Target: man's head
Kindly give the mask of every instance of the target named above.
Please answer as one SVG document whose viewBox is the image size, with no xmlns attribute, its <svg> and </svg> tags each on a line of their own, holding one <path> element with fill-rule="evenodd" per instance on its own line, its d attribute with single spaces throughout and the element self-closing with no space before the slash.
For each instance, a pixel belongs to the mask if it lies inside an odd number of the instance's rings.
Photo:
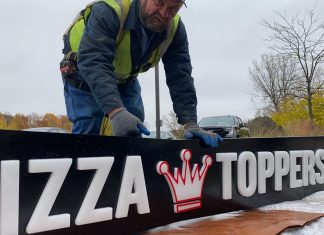
<svg viewBox="0 0 324 235">
<path fill-rule="evenodd" d="M 161 32 L 165 30 L 171 24 L 172 20 L 180 9 L 184 3 L 184 0 L 141 0 L 140 15 L 142 21 L 145 27 L 155 32 Z"/>
</svg>

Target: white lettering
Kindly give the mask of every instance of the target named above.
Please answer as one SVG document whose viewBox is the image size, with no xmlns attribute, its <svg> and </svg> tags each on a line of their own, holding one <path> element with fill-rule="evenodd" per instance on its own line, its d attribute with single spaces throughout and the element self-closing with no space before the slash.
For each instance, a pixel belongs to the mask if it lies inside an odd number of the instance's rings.
<svg viewBox="0 0 324 235">
<path fill-rule="evenodd" d="M 258 192 L 259 194 L 263 194 L 266 193 L 266 178 L 270 178 L 273 175 L 274 171 L 274 157 L 272 153 L 270 152 L 258 152 Z"/>
<path fill-rule="evenodd" d="M 0 192 L 0 235 L 18 235 L 18 230 L 19 224 L 18 226 L 19 212 L 19 178 L 20 162 L 15 160 L 10 161 L 1 161 Z"/>
<path fill-rule="evenodd" d="M 81 206 L 75 221 L 75 225 L 80 225 L 94 223 L 108 220 L 112 220 L 112 216 L 113 210 L 111 207 L 99 208 L 95 209 L 95 207 L 99 198 L 112 166 L 114 161 L 114 157 L 96 157 L 92 158 L 79 158 L 77 164 L 77 170 L 96 170 L 96 172 L 89 187 Z"/>
<path fill-rule="evenodd" d="M 274 152 L 275 158 L 275 190 L 277 191 L 281 191 L 282 189 L 282 177 L 288 175 L 290 168 L 290 158 L 288 152 L 284 151 L 276 151 Z"/>
<path fill-rule="evenodd" d="M 30 234 L 35 233 L 59 229 L 70 227 L 70 214 L 49 215 L 50 212 L 64 181 L 72 163 L 72 159 L 68 158 L 62 159 L 51 159 L 29 160 L 29 173 L 43 173 L 50 172 L 52 173 L 47 183 L 39 200 L 28 224 L 26 228 L 26 233 Z"/>
<path fill-rule="evenodd" d="M 223 192 L 222 198 L 225 200 L 232 199 L 232 164 L 230 164 L 234 161 L 237 161 L 237 153 L 217 153 L 216 156 L 216 161 L 222 163 L 222 194 Z"/>
<path fill-rule="evenodd" d="M 308 186 L 309 184 L 314 185 L 316 184 L 315 179 L 315 168 L 314 170 L 315 164 L 315 159 L 314 152 L 310 150 L 305 150 L 304 152 L 303 150 L 302 163 L 302 176 L 303 186 Z"/>
<path fill-rule="evenodd" d="M 316 182 L 319 184 L 324 184 L 324 166 L 323 162 L 324 158 L 324 150 L 322 149 L 318 149 L 315 154 L 315 159 L 317 168 L 320 170 L 320 173 L 316 173 Z"/>
<path fill-rule="evenodd" d="M 238 162 L 238 170 L 237 168 L 238 174 L 238 190 L 241 195 L 246 197 L 250 197 L 251 196 L 255 193 L 257 185 L 257 181 L 256 180 L 257 176 L 257 172 L 256 165 L 257 167 L 256 159 L 255 155 L 251 152 L 245 151 L 247 152 L 243 152 L 239 155 Z M 249 184 L 247 187 L 247 169 L 248 171 L 248 178 Z M 248 169 L 247 167 L 248 164 Z"/>
<path fill-rule="evenodd" d="M 297 172 L 301 171 L 301 166 L 299 165 L 297 165 L 297 158 L 301 158 L 303 154 L 302 151 L 290 151 L 290 174 L 289 172 L 290 178 L 290 188 L 293 188 L 302 187 L 303 184 L 302 179 L 297 179 Z"/>
<path fill-rule="evenodd" d="M 127 217 L 130 204 L 137 204 L 137 210 L 139 214 L 143 214 L 150 213 L 150 211 L 145 181 L 142 163 L 141 156 L 128 156 L 125 165 L 123 175 L 122 182 L 117 205 L 115 217 L 118 218 L 122 218 Z M 132 191 L 134 187 L 134 193 Z"/>
</svg>

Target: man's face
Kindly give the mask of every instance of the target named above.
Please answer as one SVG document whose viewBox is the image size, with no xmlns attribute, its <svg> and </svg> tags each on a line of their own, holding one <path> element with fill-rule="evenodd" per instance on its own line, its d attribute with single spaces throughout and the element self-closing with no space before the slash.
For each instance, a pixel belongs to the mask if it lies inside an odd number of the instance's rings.
<svg viewBox="0 0 324 235">
<path fill-rule="evenodd" d="M 183 4 L 181 1 L 177 0 L 141 0 L 140 16 L 145 27 L 155 32 L 161 32 L 168 28 L 169 25 L 171 24 L 172 20 L 180 9 Z"/>
</svg>

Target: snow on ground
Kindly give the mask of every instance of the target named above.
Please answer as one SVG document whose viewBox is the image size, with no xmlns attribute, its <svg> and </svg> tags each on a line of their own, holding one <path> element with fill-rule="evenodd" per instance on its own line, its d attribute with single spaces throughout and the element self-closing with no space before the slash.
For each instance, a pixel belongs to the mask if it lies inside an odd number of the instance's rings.
<svg viewBox="0 0 324 235">
<path fill-rule="evenodd" d="M 287 210 L 304 212 L 317 213 L 324 213 L 324 191 L 321 191 L 308 196 L 301 200 L 295 201 L 289 201 L 271 205 L 265 206 L 258 209 L 262 210 Z M 217 220 L 225 219 L 233 217 L 238 216 L 243 212 L 241 210 L 233 212 L 222 214 L 206 217 L 173 223 L 169 225 L 153 229 L 152 232 L 162 231 L 176 229 L 181 229 L 183 226 L 201 221 L 208 219 Z M 324 218 L 315 221 L 308 224 L 301 228 L 294 228 L 285 230 L 281 235 L 324 235 Z"/>
<path fill-rule="evenodd" d="M 324 190 L 313 194 L 301 200 L 297 201 L 292 201 L 276 204 L 265 206 L 259 209 L 266 210 L 287 210 L 307 212 L 320 213 L 324 213 Z M 282 233 L 282 235 L 324 235 L 324 217 L 314 222 L 308 224 L 301 228 L 295 228 L 289 229 Z"/>
</svg>

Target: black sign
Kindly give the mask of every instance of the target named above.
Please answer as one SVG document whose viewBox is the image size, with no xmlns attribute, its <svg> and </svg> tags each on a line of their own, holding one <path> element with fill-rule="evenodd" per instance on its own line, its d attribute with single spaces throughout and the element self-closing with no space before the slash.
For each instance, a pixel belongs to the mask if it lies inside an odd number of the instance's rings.
<svg viewBox="0 0 324 235">
<path fill-rule="evenodd" d="M 0 198 L 0 235 L 33 234 L 136 234 L 151 228 L 182 220 L 237 210 L 254 208 L 283 201 L 300 199 L 307 195 L 324 189 L 324 137 L 286 138 L 265 138 L 225 139 L 219 148 L 204 148 L 198 140 L 165 140 L 107 137 L 95 136 L 9 131 L 0 131 L 1 185 Z"/>
</svg>

